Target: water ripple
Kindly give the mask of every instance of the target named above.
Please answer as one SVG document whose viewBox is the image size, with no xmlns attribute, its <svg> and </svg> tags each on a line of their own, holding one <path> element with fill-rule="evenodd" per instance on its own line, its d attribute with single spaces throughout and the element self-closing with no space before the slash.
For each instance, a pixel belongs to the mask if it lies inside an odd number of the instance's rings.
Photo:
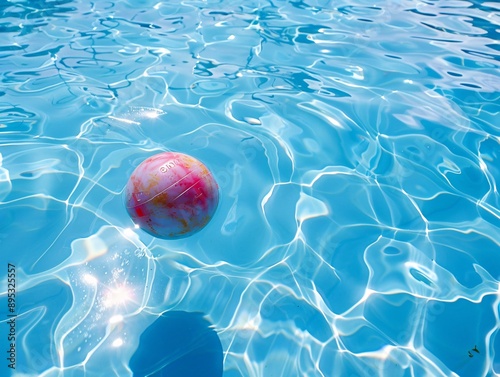
<svg viewBox="0 0 500 377">
<path fill-rule="evenodd" d="M 224 376 L 427 376 L 490 376 L 500 373 L 499 303 L 500 253 L 500 153 L 499 6 L 491 1 L 384 1 L 380 3 L 316 1 L 116 1 L 98 2 L 37 0 L 0 3 L 0 235 L 2 262 L 17 265 L 18 303 L 17 376 L 130 376 L 130 361 L 140 343 L 139 337 L 164 311 L 203 313 L 217 331 L 224 349 Z M 148 156 L 166 150 L 182 151 L 203 160 L 216 176 L 222 195 L 217 213 L 205 230 L 187 239 L 160 241 L 134 227 L 123 206 L 123 187 L 135 167 Z M 6 319 L 7 294 L 1 289 L 0 311 Z M 6 287 L 6 275 L 0 275 L 2 287 Z"/>
</svg>

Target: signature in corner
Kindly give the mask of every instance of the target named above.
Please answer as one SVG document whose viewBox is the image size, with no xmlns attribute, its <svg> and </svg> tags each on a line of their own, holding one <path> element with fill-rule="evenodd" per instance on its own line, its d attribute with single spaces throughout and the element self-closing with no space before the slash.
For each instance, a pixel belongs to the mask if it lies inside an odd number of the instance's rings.
<svg viewBox="0 0 500 377">
<path fill-rule="evenodd" d="M 479 354 L 480 352 L 477 347 L 476 344 L 473 349 L 468 351 L 468 355 L 471 359 L 474 356 L 471 351 L 475 352 Z"/>
</svg>

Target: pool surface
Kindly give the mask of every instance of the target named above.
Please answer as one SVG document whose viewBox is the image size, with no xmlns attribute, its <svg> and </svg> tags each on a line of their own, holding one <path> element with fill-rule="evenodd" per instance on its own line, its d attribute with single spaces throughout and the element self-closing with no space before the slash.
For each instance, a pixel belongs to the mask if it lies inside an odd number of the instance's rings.
<svg viewBox="0 0 500 377">
<path fill-rule="evenodd" d="M 500 5 L 496 2 L 446 0 L 318 1 L 245 0 L 165 1 L 4 0 L 0 2 L 0 321 L 0 376 L 31 377 L 191 376 L 214 377 L 494 376 L 500 374 Z M 126 210 L 124 190 L 131 173 L 146 158 L 165 151 L 184 153 L 204 162 L 219 184 L 219 205 L 209 225 L 189 237 L 171 240 L 155 238 L 134 225 Z"/>
</svg>

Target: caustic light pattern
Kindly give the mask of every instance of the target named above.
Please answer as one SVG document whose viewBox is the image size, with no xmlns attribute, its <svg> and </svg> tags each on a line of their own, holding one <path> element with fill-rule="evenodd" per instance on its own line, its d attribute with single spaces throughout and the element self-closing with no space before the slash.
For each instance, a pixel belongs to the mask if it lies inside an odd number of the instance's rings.
<svg viewBox="0 0 500 377">
<path fill-rule="evenodd" d="M 190 156 L 174 152 L 165 152 L 150 157 L 141 163 L 132 174 L 125 188 L 125 198 L 127 211 L 135 223 L 146 232 L 156 237 L 168 239 L 182 238 L 193 234 L 202 229 L 211 219 L 218 205 L 219 196 L 217 183 L 208 169 L 202 162 Z"/>
</svg>

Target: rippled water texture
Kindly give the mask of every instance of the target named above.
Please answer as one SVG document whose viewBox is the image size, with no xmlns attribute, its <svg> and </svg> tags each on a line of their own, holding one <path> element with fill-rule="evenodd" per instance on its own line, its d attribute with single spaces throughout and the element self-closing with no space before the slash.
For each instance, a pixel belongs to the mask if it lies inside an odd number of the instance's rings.
<svg viewBox="0 0 500 377">
<path fill-rule="evenodd" d="M 127 376 L 150 367 L 139 363 L 152 344 L 140 335 L 156 333 L 151 326 L 162 313 L 200 313 L 218 334 L 223 351 L 224 377 L 285 376 L 490 376 L 500 373 L 499 294 L 500 266 L 500 115 L 500 6 L 494 1 L 281 1 L 86 1 L 6 0 L 0 2 L 0 299 L 1 355 L 7 355 L 7 262 L 17 266 L 17 377 Z M 122 190 L 135 167 L 147 157 L 169 149 L 189 154 L 206 163 L 220 184 L 220 205 L 209 226 L 191 237 L 173 241 L 155 239 L 134 226 L 125 209 Z M 7 361 L 2 357 L 0 375 L 8 375 Z"/>
</svg>

